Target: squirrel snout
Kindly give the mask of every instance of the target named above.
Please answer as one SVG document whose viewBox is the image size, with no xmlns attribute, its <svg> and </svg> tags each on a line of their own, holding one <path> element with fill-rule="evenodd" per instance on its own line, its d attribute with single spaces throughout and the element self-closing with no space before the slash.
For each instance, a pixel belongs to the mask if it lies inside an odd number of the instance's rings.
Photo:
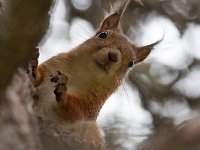
<svg viewBox="0 0 200 150">
<path fill-rule="evenodd" d="M 119 58 L 118 59 L 118 54 L 110 51 L 108 54 L 108 57 L 109 61 L 116 62 L 117 62 Z"/>
<path fill-rule="evenodd" d="M 115 49 L 105 49 L 101 51 L 100 51 L 96 54 L 94 55 L 95 61 L 98 67 L 99 67 L 104 70 L 109 70 L 115 68 L 116 68 L 116 64 L 119 64 L 116 62 L 119 62 L 121 58 L 121 56 L 120 51 L 119 51 Z"/>
</svg>

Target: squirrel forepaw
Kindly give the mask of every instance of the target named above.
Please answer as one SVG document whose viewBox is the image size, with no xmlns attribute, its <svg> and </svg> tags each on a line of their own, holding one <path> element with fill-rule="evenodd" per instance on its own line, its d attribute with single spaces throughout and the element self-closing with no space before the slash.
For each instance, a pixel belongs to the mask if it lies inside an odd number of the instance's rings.
<svg viewBox="0 0 200 150">
<path fill-rule="evenodd" d="M 67 90 L 67 86 L 66 86 L 68 79 L 68 77 L 60 72 L 61 71 L 57 71 L 57 75 L 51 77 L 50 81 L 56 83 L 57 83 L 55 87 L 54 93 L 56 97 L 57 102 L 58 101 L 62 101 L 60 100 L 64 99 L 65 94 Z"/>
</svg>

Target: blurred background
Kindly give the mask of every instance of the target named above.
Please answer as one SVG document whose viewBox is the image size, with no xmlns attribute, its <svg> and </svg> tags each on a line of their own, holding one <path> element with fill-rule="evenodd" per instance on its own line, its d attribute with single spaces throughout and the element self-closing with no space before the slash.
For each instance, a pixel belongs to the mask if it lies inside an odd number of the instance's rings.
<svg viewBox="0 0 200 150">
<path fill-rule="evenodd" d="M 144 6 L 132 1 L 125 13 L 122 20 L 122 25 L 124 32 L 136 46 L 142 46 L 154 42 L 163 38 L 163 40 L 143 63 L 133 67 L 129 72 L 121 87 L 106 102 L 101 111 L 97 121 L 99 126 L 103 132 L 109 149 L 122 149 L 126 150 L 143 149 L 156 149 L 160 150 L 167 149 L 183 149 L 194 150 L 200 148 L 200 121 L 199 117 L 200 99 L 200 40 L 200 0 L 143 0 Z M 40 51 L 40 63 L 61 52 L 66 52 L 79 44 L 94 35 L 96 29 L 101 21 L 108 12 L 112 1 L 106 0 L 55 0 L 50 12 L 51 16 L 49 28 L 39 45 Z"/>
</svg>

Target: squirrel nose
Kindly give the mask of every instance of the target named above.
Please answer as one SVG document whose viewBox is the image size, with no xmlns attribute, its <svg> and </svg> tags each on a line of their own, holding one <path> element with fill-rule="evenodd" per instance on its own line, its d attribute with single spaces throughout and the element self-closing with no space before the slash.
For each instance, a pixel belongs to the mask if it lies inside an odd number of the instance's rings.
<svg viewBox="0 0 200 150">
<path fill-rule="evenodd" d="M 118 61 L 118 57 L 117 53 L 109 52 L 108 55 L 108 59 L 113 62 L 117 62 Z"/>
</svg>

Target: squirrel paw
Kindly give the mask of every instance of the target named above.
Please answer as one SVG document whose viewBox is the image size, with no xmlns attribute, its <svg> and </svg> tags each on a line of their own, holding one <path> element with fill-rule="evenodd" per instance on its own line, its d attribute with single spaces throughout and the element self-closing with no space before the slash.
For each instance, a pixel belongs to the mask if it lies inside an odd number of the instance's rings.
<svg viewBox="0 0 200 150">
<path fill-rule="evenodd" d="M 33 79 L 37 78 L 36 77 L 38 64 L 39 53 L 39 49 L 37 48 L 35 48 L 34 52 L 30 59 L 28 68 L 28 72 Z"/>
<path fill-rule="evenodd" d="M 56 97 L 57 102 L 58 101 L 62 101 L 60 100 L 64 99 L 66 91 L 67 91 L 67 87 L 66 86 L 68 79 L 68 77 L 60 72 L 61 71 L 57 71 L 58 74 L 52 77 L 51 77 L 50 81 L 53 82 L 57 83 L 55 87 L 54 93 Z"/>
</svg>

